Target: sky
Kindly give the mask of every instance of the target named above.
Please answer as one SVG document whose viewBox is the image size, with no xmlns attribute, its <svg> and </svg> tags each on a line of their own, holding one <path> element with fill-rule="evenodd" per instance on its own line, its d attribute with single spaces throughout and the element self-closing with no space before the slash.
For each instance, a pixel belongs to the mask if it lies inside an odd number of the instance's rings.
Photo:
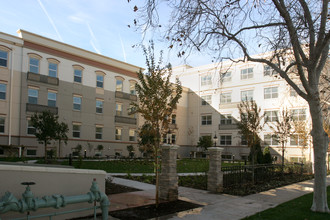
<svg viewBox="0 0 330 220">
<path fill-rule="evenodd" d="M 184 60 L 177 57 L 175 50 L 169 50 L 168 45 L 164 44 L 160 36 L 150 31 L 145 35 L 133 27 L 133 21 L 137 14 L 133 12 L 134 1 L 130 3 L 126 0 L 0 0 L 0 31 L 11 35 L 18 36 L 16 31 L 21 29 L 49 38 L 122 61 L 145 68 L 145 59 L 141 47 L 131 47 L 134 45 L 141 44 L 148 45 L 148 40 L 155 40 L 156 56 L 160 50 L 164 50 L 164 64 L 170 63 L 174 66 L 185 64 L 193 66 L 197 66 L 211 63 L 211 57 L 198 54 L 191 55 L 188 59 Z M 128 25 L 132 26 L 129 29 Z"/>
</svg>

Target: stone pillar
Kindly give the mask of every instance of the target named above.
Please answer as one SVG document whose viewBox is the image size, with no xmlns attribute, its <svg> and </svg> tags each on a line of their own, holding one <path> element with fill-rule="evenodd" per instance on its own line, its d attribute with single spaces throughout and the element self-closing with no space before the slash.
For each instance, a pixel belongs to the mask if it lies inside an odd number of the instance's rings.
<svg viewBox="0 0 330 220">
<path fill-rule="evenodd" d="M 178 199 L 178 185 L 177 164 L 176 162 L 177 158 L 177 151 L 179 147 L 178 145 L 173 145 L 165 144 L 161 146 L 162 152 L 161 154 L 162 156 L 161 171 L 159 184 L 160 195 L 160 199 L 164 201 L 174 201 Z"/>
<path fill-rule="evenodd" d="M 212 148 L 208 148 L 209 154 L 209 168 L 208 175 L 207 190 L 213 192 L 217 193 L 218 192 L 222 192 L 223 188 L 223 173 L 221 170 L 221 166 L 222 160 L 221 156 L 222 154 L 223 148 L 217 147 L 210 147 Z"/>
</svg>

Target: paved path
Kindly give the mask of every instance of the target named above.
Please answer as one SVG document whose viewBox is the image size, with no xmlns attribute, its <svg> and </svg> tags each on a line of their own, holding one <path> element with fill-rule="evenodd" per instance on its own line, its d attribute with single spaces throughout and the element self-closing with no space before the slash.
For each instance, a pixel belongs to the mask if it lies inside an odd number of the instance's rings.
<svg viewBox="0 0 330 220">
<path fill-rule="evenodd" d="M 234 196 L 223 194 L 213 194 L 206 191 L 183 187 L 179 187 L 179 197 L 180 199 L 204 205 L 203 207 L 158 218 L 159 220 L 174 219 L 198 220 L 202 219 L 213 220 L 238 220 L 256 213 L 276 206 L 287 201 L 294 199 L 308 193 L 312 192 L 313 188 L 313 180 L 306 181 L 286 186 L 255 194 L 243 197 Z M 110 210 L 115 210 L 155 203 L 154 197 L 155 193 L 155 186 L 139 182 L 118 178 L 114 178 L 112 182 L 119 184 L 144 190 L 136 192 L 120 194 L 109 196 L 111 201 Z M 327 185 L 330 185 L 330 175 L 327 178 Z"/>
</svg>

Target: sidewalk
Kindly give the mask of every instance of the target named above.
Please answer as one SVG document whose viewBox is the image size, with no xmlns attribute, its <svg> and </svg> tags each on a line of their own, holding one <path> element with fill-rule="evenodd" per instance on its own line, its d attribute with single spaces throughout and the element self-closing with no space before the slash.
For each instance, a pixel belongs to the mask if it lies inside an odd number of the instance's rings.
<svg viewBox="0 0 330 220">
<path fill-rule="evenodd" d="M 204 205 L 203 207 L 158 218 L 162 220 L 169 219 L 181 219 L 198 220 L 202 219 L 215 220 L 238 220 L 256 213 L 276 206 L 287 201 L 291 200 L 313 191 L 313 180 L 310 180 L 298 183 L 243 197 L 234 196 L 223 194 L 213 194 L 206 191 L 183 187 L 179 187 L 179 199 Z M 155 186 L 153 185 L 114 177 L 113 182 L 119 184 L 132 187 L 143 190 L 135 192 L 113 195 L 109 196 L 111 204 L 110 206 L 110 210 L 116 210 L 150 204 L 154 204 Z M 327 185 L 330 185 L 330 175 L 327 178 Z"/>
</svg>

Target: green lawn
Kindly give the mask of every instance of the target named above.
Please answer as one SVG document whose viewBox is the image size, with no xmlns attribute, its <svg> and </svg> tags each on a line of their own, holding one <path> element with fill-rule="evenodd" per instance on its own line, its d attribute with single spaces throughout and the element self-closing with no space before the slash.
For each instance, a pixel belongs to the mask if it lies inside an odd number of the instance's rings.
<svg viewBox="0 0 330 220">
<path fill-rule="evenodd" d="M 246 218 L 243 220 L 279 220 L 277 219 L 286 220 L 321 220 L 330 219 L 330 214 L 317 213 L 310 211 L 310 209 L 312 204 L 313 194 L 311 193 L 298 198 L 282 204 L 274 208 L 269 209 Z M 330 204 L 330 187 L 328 187 L 327 192 L 328 204 Z"/>
<path fill-rule="evenodd" d="M 104 170 L 109 173 L 154 173 L 154 162 L 145 160 L 114 160 L 112 161 L 74 161 L 73 165 L 77 168 L 88 169 L 93 169 Z M 209 159 L 182 159 L 177 161 L 177 169 L 178 173 L 187 173 L 204 172 L 208 172 L 209 163 Z M 223 163 L 223 166 L 228 166 L 233 165 L 233 163 Z M 63 164 L 68 165 L 68 161 Z"/>
</svg>

